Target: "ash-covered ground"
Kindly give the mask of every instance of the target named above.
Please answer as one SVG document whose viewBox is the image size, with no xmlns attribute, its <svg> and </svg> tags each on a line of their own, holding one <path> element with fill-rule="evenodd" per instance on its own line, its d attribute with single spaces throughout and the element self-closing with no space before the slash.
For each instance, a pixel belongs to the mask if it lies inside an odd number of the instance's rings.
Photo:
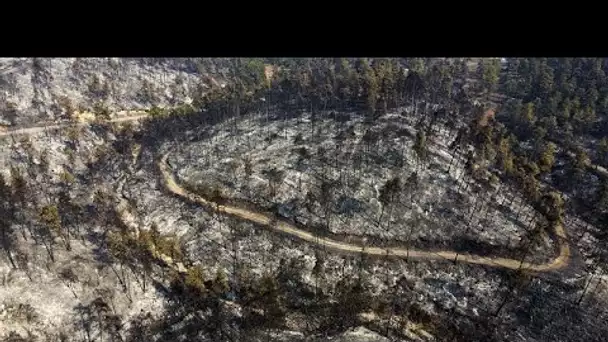
<svg viewBox="0 0 608 342">
<path fill-rule="evenodd" d="M 530 225 L 534 223 L 533 210 L 519 194 L 505 186 L 480 184 L 464 171 L 464 156 L 446 148 L 456 135 L 445 127 L 439 127 L 436 135 L 428 142 L 428 160 L 420 162 L 414 151 L 415 129 L 402 115 L 387 115 L 370 127 L 364 124 L 363 119 L 353 115 L 352 119 L 341 123 L 329 118 L 316 123 L 314 138 L 310 117 L 286 120 L 268 120 L 263 116 L 216 128 L 208 134 L 211 138 L 174 150 L 169 159 L 182 183 L 220 189 L 227 197 L 258 203 L 267 208 L 273 207 L 283 216 L 309 227 L 328 226 L 328 232 L 346 238 L 361 237 L 384 244 L 434 249 L 456 249 L 476 253 L 514 257 L 514 249 L 522 244 Z M 392 177 L 400 177 L 402 188 L 390 204 L 383 206 L 379 200 L 381 187 Z M 546 236 L 531 257 L 543 262 L 554 256 L 554 243 Z M 308 193 L 319 193 L 323 182 L 329 180 L 336 184 L 330 191 L 329 203 L 307 197 Z M 412 180 L 415 171 L 417 175 L 417 185 Z M 247 162 L 251 170 L 248 176 L 246 166 Z"/>
<path fill-rule="evenodd" d="M 143 311 L 157 315 L 162 313 L 163 301 L 157 292 L 149 288 L 144 291 L 142 287 L 137 285 L 138 277 L 132 270 L 115 265 L 112 259 L 105 250 L 103 235 L 107 227 L 93 208 L 96 190 L 113 193 L 112 174 L 118 173 L 119 163 L 111 173 L 100 169 L 92 171 L 89 167 L 107 156 L 108 146 L 116 137 L 113 133 L 100 128 L 80 127 L 77 131 L 77 139 L 66 130 L 45 134 L 5 137 L 0 145 L 0 159 L 5 167 L 1 170 L 4 178 L 10 180 L 13 173 L 20 173 L 27 182 L 28 204 L 21 210 L 14 228 L 17 233 L 17 244 L 11 252 L 18 265 L 14 269 L 8 261 L 0 263 L 0 331 L 3 338 L 10 333 L 50 341 L 63 335 L 73 336 L 75 340 L 86 340 L 85 333 L 86 320 L 91 318 L 96 298 L 104 298 L 109 304 L 109 314 L 119 318 L 121 322 L 126 322 Z M 40 207 L 56 202 L 58 194 L 62 189 L 66 191 L 73 205 L 81 209 L 68 212 L 67 206 L 59 206 L 60 214 L 66 215 L 62 223 L 71 233 L 65 240 L 59 238 L 45 239 L 39 216 Z M 99 335 L 95 327 L 89 327 L 91 338 Z M 103 171 L 105 176 L 94 171 Z"/>
<path fill-rule="evenodd" d="M 378 306 L 360 313 L 355 324 L 335 333 L 345 340 L 381 339 L 387 325 L 399 330 L 411 340 L 441 340 L 428 317 L 447 317 L 463 329 L 474 329 L 474 323 L 497 313 L 496 326 L 508 340 L 530 341 L 562 336 L 594 336 L 590 324 L 601 325 L 606 287 L 602 277 L 584 277 L 580 271 L 541 275 L 519 288 L 506 272 L 488 267 L 431 261 L 411 261 L 335 253 L 241 220 L 218 215 L 166 192 L 156 164 L 160 154 L 136 145 L 124 154 L 108 153 L 107 147 L 120 141 L 120 129 L 83 128 L 78 146 L 72 146 L 67 131 L 3 141 L 1 155 L 5 164 L 23 169 L 40 203 L 46 203 L 48 194 L 56 194 L 62 188 L 62 173 L 67 170 L 76 177 L 69 189 L 70 196 L 84 207 L 95 205 L 95 190 L 102 190 L 113 196 L 112 204 L 125 198 L 141 230 L 156 225 L 163 234 L 175 234 L 181 241 L 188 260 L 204 269 L 205 278 L 213 278 L 219 269 L 226 273 L 233 290 L 246 285 L 247 281 L 270 273 L 289 289 L 283 302 L 288 307 L 284 328 L 262 334 L 259 340 L 319 340 L 313 332 L 323 330 L 331 313 L 313 313 L 303 310 L 313 298 L 340 296 L 343 280 L 362 279 L 376 302 L 395 297 L 405 299 L 418 315 L 396 315 L 388 320 Z M 204 140 L 179 144 L 165 142 L 159 152 L 170 152 L 169 161 L 181 185 L 214 187 L 238 204 L 274 211 L 308 229 L 356 244 L 365 243 L 451 251 L 460 247 L 466 253 L 514 256 L 532 209 L 527 205 L 520 210 L 521 222 L 514 222 L 522 198 L 504 185 L 499 191 L 482 188 L 475 194 L 475 180 L 463 173 L 464 155 L 447 150 L 453 133 L 443 126 L 437 136 L 428 141 L 429 158 L 421 165 L 411 147 L 415 138 L 414 124 L 399 115 L 387 115 L 369 128 L 379 139 L 364 142 L 366 127 L 357 115 L 342 123 L 332 119 L 317 120 L 313 139 L 310 117 L 270 121 L 263 115 L 235 123 L 229 122 L 183 135 L 208 135 Z M 8 263 L 2 264 L 0 330 L 51 339 L 62 333 L 86 341 L 84 317 L 94 311 L 95 299 L 102 297 L 111 303 L 110 312 L 121 320 L 123 337 L 135 320 L 149 313 L 158 319 L 171 314 L 175 305 L 166 297 L 166 270 L 156 267 L 150 278 L 156 280 L 143 291 L 139 270 L 123 268 L 106 254 L 102 233 L 118 223 L 110 220 L 113 208 L 107 207 L 108 223 L 84 218 L 71 223 L 73 233 L 68 252 L 56 238 L 55 261 L 50 263 L 45 247 L 34 242 L 36 207 L 25 212 L 32 217 L 19 246 L 27 267 L 12 269 Z M 383 211 L 378 199 L 381 186 L 390 178 L 398 176 L 405 182 L 414 170 L 419 174 L 419 186 L 403 192 Z M 305 204 L 306 193 L 318 193 L 323 177 L 342 181 L 331 193 L 331 212 L 318 199 L 311 207 Z M 553 242 L 547 236 L 525 260 L 545 263 L 555 255 Z M 236 317 L 243 308 L 236 297 L 228 296 L 224 303 Z M 251 175 L 245 173 L 244 160 L 250 160 Z M 92 338 L 99 337 L 98 328 L 90 326 Z M 504 202 L 503 209 L 485 203 Z M 484 196 L 473 209 L 474 196 Z M 99 210 L 88 217 L 103 217 Z M 329 230 L 324 217 L 330 212 Z M 353 311 L 343 305 L 338 312 Z M 590 240 L 582 234 L 578 242 Z M 341 131 L 344 139 L 334 139 Z M 567 217 L 566 225 L 576 220 Z M 453 241 L 465 241 L 464 247 Z"/>
<path fill-rule="evenodd" d="M 168 107 L 191 102 L 214 85 L 220 86 L 224 82 L 225 66 L 226 62 L 221 59 L 181 58 L 162 59 L 138 58 L 0 58 L 0 86 L 2 90 L 0 97 L 0 126 L 20 127 L 65 120 L 75 116 L 98 114 L 100 108 L 105 108 L 112 112 L 148 109 L 153 106 Z"/>
<path fill-rule="evenodd" d="M 362 242 L 356 235 L 365 235 L 370 242 L 385 243 L 388 235 L 395 246 L 407 242 L 407 219 L 415 212 L 426 220 L 426 225 L 411 232 L 412 246 L 450 249 L 455 247 L 446 236 L 456 237 L 466 232 L 466 226 L 455 217 L 432 215 L 442 208 L 435 206 L 425 213 L 424 209 L 450 191 L 446 187 L 458 188 L 457 178 L 473 183 L 472 178 L 461 175 L 463 156 L 456 154 L 454 164 L 449 168 L 451 153 L 446 148 L 454 134 L 444 129 L 429 145 L 430 157 L 424 167 L 417 165 L 411 147 L 413 139 L 412 124 L 397 114 L 385 117 L 371 129 L 380 132 L 381 142 L 368 148 L 360 142 L 364 124 L 354 115 L 348 123 L 340 124 L 330 119 L 316 123 L 316 137 L 313 142 L 310 119 L 306 117 L 287 121 L 271 120 L 263 115 L 252 119 L 205 128 L 208 138 L 186 144 L 167 144 L 160 150 L 170 152 L 169 163 L 181 183 L 195 189 L 219 189 L 224 197 L 235 199 L 234 203 L 275 211 L 305 226 L 324 226 L 323 211 L 318 204 L 311 215 L 304 203 L 305 194 L 321 183 L 319 177 L 330 175 L 349 184 L 334 194 L 329 233 L 354 243 Z M 138 211 L 149 226 L 154 222 L 168 231 L 183 236 L 193 260 L 208 267 L 210 275 L 218 268 L 225 269 L 232 278 L 243 268 L 259 275 L 270 269 L 279 273 L 291 268 L 301 283 L 331 294 L 341 279 L 352 279 L 364 274 L 376 294 L 386 293 L 406 279 L 415 302 L 428 312 L 451 310 L 459 317 L 485 317 L 500 310 L 501 328 L 518 326 L 507 335 L 520 340 L 563 333 L 563 321 L 571 318 L 557 317 L 542 330 L 529 330 L 531 315 L 543 315 L 542 310 L 553 311 L 579 301 L 590 303 L 588 307 L 572 309 L 578 317 L 596 315 L 606 295 L 601 276 L 584 277 L 581 271 L 570 271 L 529 279 L 527 288 L 514 291 L 508 275 L 499 270 L 476 266 L 422 261 L 388 260 L 333 253 L 240 220 L 215 215 L 196 205 L 167 194 L 156 175 L 156 185 L 150 188 L 149 176 L 143 169 L 137 181 L 125 187 L 138 204 Z M 495 244 L 494 253 L 500 254 L 500 244 L 515 244 L 525 233 L 525 228 L 509 220 L 508 211 L 519 211 L 520 194 L 504 187 L 491 199 L 506 203 L 513 197 L 513 209 L 489 207 L 495 217 L 493 229 L 485 229 L 476 223 L 483 220 L 485 210 L 475 214 L 467 236 L 482 243 Z M 406 195 L 393 210 L 390 230 L 378 225 L 375 219 L 382 210 L 377 200 L 379 187 L 391 176 L 406 177 L 416 169 L 425 184 L 416 190 L 413 200 Z M 401 154 L 403 163 L 396 167 L 380 157 L 369 156 L 368 165 L 363 161 L 350 168 L 346 163 L 364 150 L 374 150 L 379 155 Z M 546 261 L 555 256 L 552 240 L 547 237 L 526 260 Z M 536 305 L 546 297 L 552 300 L 533 312 L 516 319 L 512 312 L 523 305 Z M 472 194 L 461 189 L 462 206 L 443 201 L 445 207 L 465 211 Z M 340 212 L 339 197 L 358 204 L 358 212 Z M 347 130 L 354 132 L 338 146 L 334 141 L 335 133 Z M 284 175 L 281 181 L 271 184 L 268 170 Z M 324 270 L 322 278 L 314 271 L 320 259 Z M 290 324 L 297 330 L 298 314 L 295 310 Z M 391 137 L 393 131 L 408 131 L 399 138 Z M 324 147 L 325 160 L 319 160 L 319 145 Z M 246 176 L 245 159 L 251 166 L 251 174 Z M 469 243 L 467 252 L 481 252 Z M 576 219 L 567 216 L 566 224 L 574 224 Z M 186 135 L 204 135 L 200 132 L 182 132 Z M 532 209 L 526 205 L 520 212 L 529 213 Z M 585 291 L 588 287 L 595 289 L 592 296 Z M 342 176 L 335 164 L 343 165 Z M 284 204 L 277 208 L 272 202 Z M 386 240 L 374 239 L 374 234 Z"/>
</svg>

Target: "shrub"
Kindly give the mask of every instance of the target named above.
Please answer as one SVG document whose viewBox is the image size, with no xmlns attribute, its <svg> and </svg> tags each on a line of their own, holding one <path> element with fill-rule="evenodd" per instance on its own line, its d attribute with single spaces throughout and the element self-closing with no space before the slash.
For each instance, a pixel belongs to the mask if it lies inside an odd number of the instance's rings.
<svg viewBox="0 0 608 342">
<path fill-rule="evenodd" d="M 152 106 L 150 109 L 146 110 L 148 114 L 152 117 L 163 117 L 167 115 L 167 111 L 163 108 L 158 107 L 156 106 Z"/>
<path fill-rule="evenodd" d="M 100 102 L 99 102 L 94 105 L 93 109 L 93 113 L 94 113 L 97 119 L 105 120 L 109 120 L 111 119 L 110 115 L 110 111 L 107 106 Z"/>
</svg>

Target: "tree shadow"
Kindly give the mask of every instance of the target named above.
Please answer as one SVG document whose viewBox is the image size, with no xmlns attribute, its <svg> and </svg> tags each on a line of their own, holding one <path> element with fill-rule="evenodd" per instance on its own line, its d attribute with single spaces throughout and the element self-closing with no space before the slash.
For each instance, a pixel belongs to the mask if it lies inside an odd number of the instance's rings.
<svg viewBox="0 0 608 342">
<path fill-rule="evenodd" d="M 528 286 L 523 296 L 518 296 L 518 300 L 511 305 L 517 326 L 522 327 L 530 331 L 534 337 L 545 340 L 594 341 L 604 341 L 608 333 L 608 325 L 604 317 L 605 313 L 594 308 L 589 308 L 583 305 L 578 305 L 574 300 L 577 293 L 572 289 L 568 289 L 541 281 L 535 281 Z"/>
</svg>

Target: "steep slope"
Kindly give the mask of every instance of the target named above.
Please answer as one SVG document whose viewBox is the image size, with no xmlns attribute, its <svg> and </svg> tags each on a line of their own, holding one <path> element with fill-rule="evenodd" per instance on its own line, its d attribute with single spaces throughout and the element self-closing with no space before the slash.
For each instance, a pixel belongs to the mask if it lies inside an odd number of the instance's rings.
<svg viewBox="0 0 608 342">
<path fill-rule="evenodd" d="M 108 111 L 109 112 L 149 108 L 153 105 L 160 106 L 176 105 L 189 103 L 207 89 L 215 85 L 221 85 L 227 70 L 224 66 L 226 61 L 219 59 L 174 58 L 170 59 L 100 58 L 2 58 L 0 64 L 0 126 L 30 126 L 37 123 L 57 121 L 85 113 Z"/>
</svg>

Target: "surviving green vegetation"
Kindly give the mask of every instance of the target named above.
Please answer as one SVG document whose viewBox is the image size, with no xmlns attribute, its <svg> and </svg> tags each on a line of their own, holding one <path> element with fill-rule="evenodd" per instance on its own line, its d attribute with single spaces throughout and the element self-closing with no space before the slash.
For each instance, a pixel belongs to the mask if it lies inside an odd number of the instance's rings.
<svg viewBox="0 0 608 342">
<path fill-rule="evenodd" d="M 175 77 L 162 95 L 163 81 L 144 80 L 136 96 L 150 105 L 145 118 L 116 117 L 104 102 L 116 86 L 107 78 L 92 77 L 86 85 L 97 120 L 89 125 L 73 122 L 58 124 L 56 133 L 23 126 L 2 134 L 7 171 L 0 179 L 0 238 L 7 269 L 0 295 L 29 294 L 0 304 L 0 327 L 9 331 L 7 338 L 42 338 L 42 327 L 50 327 L 44 338 L 71 341 L 166 341 L 189 340 L 248 341 L 322 341 L 329 336 L 358 342 L 370 333 L 380 341 L 601 340 L 608 331 L 605 321 L 607 293 L 603 266 L 608 258 L 608 146 L 606 120 L 608 113 L 608 61 L 600 58 L 227 58 L 220 61 L 222 84 L 205 72 L 194 87 L 186 88 L 183 76 Z M 159 97 L 188 92 L 190 101 L 159 105 Z M 76 105 L 65 96 L 58 102 L 72 114 Z M 55 290 L 57 301 L 44 306 L 41 299 Z M 34 62 L 37 77 L 44 77 L 45 63 Z"/>
</svg>

